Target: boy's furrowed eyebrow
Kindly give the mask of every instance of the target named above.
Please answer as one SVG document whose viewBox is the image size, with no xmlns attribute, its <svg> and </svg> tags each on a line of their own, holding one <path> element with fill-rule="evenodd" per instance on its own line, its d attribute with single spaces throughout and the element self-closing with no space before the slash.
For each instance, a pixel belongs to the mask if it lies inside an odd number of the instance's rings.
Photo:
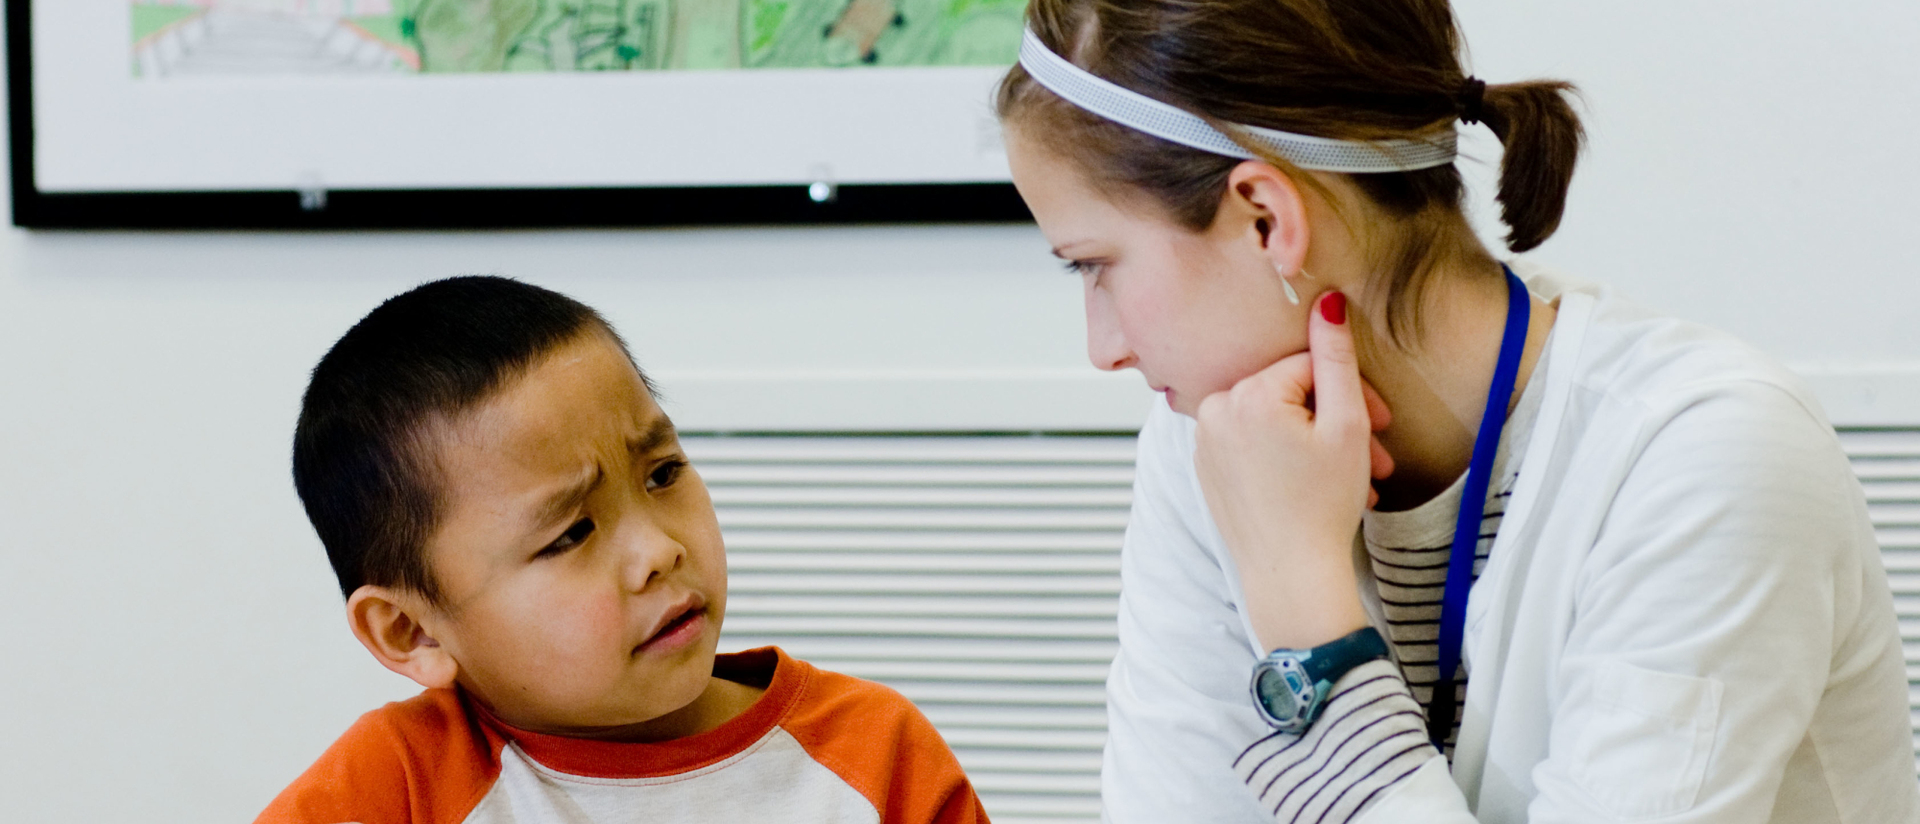
<svg viewBox="0 0 1920 824">
<path fill-rule="evenodd" d="M 603 468 L 596 463 L 590 474 L 549 496 L 540 506 L 533 521 L 537 528 L 550 525 L 580 505 L 600 483 L 604 474 Z"/>
<path fill-rule="evenodd" d="M 663 415 L 654 420 L 642 434 L 628 442 L 629 452 L 634 455 L 646 455 L 676 437 L 676 431 L 670 419 Z"/>
<path fill-rule="evenodd" d="M 596 463 L 590 474 L 547 497 L 540 505 L 533 520 L 537 530 L 552 524 L 581 504 L 603 480 L 604 468 Z M 648 426 L 645 432 L 628 442 L 629 451 L 635 455 L 644 455 L 675 438 L 676 434 L 674 426 L 667 417 L 661 416 Z"/>
</svg>

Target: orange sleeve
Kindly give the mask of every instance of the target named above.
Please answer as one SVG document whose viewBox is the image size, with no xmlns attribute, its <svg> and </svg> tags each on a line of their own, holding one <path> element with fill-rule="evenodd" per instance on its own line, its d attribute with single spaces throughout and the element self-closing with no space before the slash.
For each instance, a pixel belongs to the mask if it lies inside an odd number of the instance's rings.
<svg viewBox="0 0 1920 824">
<path fill-rule="evenodd" d="M 430 690 L 419 696 L 365 714 L 260 814 L 255 824 L 457 824 L 468 816 L 497 779 L 499 745 L 472 719 L 454 690 Z"/>
<path fill-rule="evenodd" d="M 959 763 L 934 727 L 911 702 L 890 688 L 848 676 L 812 669 L 803 699 L 781 725 L 803 745 L 816 762 L 825 765 L 876 806 L 883 824 L 986 824 L 988 818 Z"/>
</svg>

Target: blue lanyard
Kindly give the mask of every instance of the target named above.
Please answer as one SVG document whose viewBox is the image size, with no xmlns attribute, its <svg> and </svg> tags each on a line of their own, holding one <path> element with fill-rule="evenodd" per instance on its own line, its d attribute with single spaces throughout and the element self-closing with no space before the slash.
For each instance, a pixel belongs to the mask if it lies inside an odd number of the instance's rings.
<svg viewBox="0 0 1920 824">
<path fill-rule="evenodd" d="M 1438 677 L 1434 685 L 1428 716 L 1428 735 L 1439 749 L 1451 732 L 1456 708 L 1455 677 L 1460 663 L 1465 614 L 1490 478 L 1525 343 L 1530 317 L 1530 296 L 1523 282 L 1503 264 L 1508 286 L 1508 309 L 1499 357 L 1475 441 L 1451 547 L 1438 636 Z"/>
</svg>

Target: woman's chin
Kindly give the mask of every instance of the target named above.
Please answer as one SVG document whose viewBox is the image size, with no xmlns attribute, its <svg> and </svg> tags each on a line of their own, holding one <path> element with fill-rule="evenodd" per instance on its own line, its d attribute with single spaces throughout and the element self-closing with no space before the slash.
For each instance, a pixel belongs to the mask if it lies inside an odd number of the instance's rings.
<svg viewBox="0 0 1920 824">
<path fill-rule="evenodd" d="M 1196 417 L 1198 404 L 1196 400 L 1171 388 L 1159 390 L 1164 397 L 1168 407 L 1175 412 L 1188 417 Z"/>
</svg>

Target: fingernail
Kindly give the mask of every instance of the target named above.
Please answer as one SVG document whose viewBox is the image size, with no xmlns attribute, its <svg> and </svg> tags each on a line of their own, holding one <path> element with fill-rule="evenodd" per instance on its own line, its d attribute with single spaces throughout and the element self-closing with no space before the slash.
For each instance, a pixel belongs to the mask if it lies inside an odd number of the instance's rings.
<svg viewBox="0 0 1920 824">
<path fill-rule="evenodd" d="M 1320 308 L 1322 316 L 1327 322 L 1337 325 L 1344 324 L 1346 316 L 1346 300 L 1343 294 L 1339 292 L 1331 292 L 1321 301 Z"/>
</svg>

